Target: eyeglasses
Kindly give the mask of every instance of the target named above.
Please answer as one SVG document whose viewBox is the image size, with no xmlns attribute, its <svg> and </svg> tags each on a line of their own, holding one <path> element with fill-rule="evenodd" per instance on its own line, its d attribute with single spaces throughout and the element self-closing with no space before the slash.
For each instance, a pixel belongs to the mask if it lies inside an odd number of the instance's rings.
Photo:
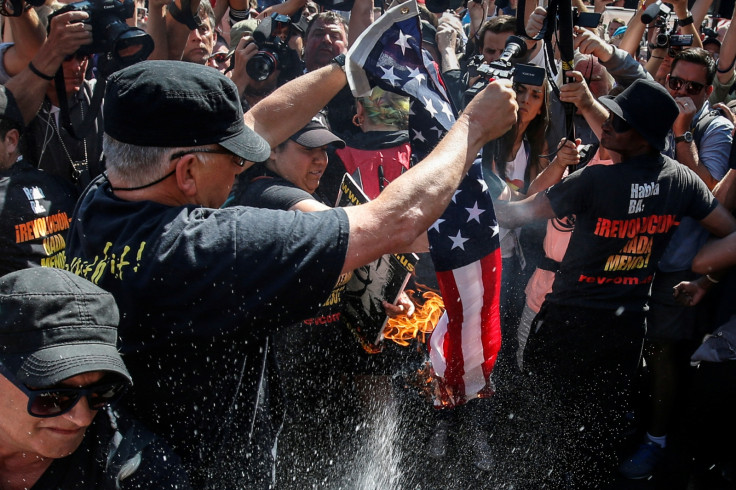
<svg viewBox="0 0 736 490">
<path fill-rule="evenodd" d="M 692 96 L 697 95 L 704 89 L 705 86 L 706 85 L 698 82 L 689 81 L 678 77 L 670 76 L 668 83 L 669 88 L 677 92 L 684 85 L 687 94 Z"/>
<path fill-rule="evenodd" d="M 198 153 L 223 154 L 230 155 L 233 159 L 233 163 L 240 167 L 245 167 L 246 159 L 238 156 L 231 152 L 226 150 L 208 149 L 196 149 L 194 150 L 187 150 L 175 153 L 170 156 L 170 161 L 177 159 L 189 154 Z"/>
<path fill-rule="evenodd" d="M 210 55 L 208 59 L 212 59 L 213 60 L 217 63 L 223 63 L 227 61 L 230 57 L 230 55 L 226 52 L 219 52 L 211 55 Z"/>
<path fill-rule="evenodd" d="M 615 132 L 619 133 L 623 133 L 628 131 L 632 128 L 630 124 L 620 117 L 613 113 L 610 113 L 608 120 L 611 126 Z"/>
<path fill-rule="evenodd" d="M 32 416 L 40 418 L 46 418 L 59 416 L 70 411 L 83 396 L 87 399 L 88 405 L 91 410 L 98 410 L 115 403 L 120 399 L 128 388 L 128 384 L 124 382 L 106 382 L 80 388 L 62 387 L 42 389 L 31 389 L 20 382 L 0 363 L 0 373 L 4 376 L 28 397 L 27 411 Z"/>
</svg>

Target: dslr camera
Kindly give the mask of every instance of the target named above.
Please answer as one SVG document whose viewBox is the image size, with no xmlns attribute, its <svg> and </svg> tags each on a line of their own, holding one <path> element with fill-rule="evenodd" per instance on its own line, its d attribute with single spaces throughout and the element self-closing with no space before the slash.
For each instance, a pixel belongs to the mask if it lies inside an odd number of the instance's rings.
<svg viewBox="0 0 736 490">
<path fill-rule="evenodd" d="M 91 44 L 80 47 L 76 54 L 87 55 L 99 53 L 110 55 L 122 68 L 146 59 L 154 49 L 154 43 L 151 37 L 142 29 L 135 27 L 131 27 L 126 24 L 126 19 L 133 17 L 135 10 L 135 0 L 84 0 L 66 5 L 49 16 L 49 26 L 52 18 L 63 13 L 71 11 L 83 11 L 88 13 L 90 17 L 82 22 L 91 25 L 93 40 Z"/>
<path fill-rule="evenodd" d="M 280 78 L 284 79 L 285 73 L 289 73 L 295 69 L 298 64 L 295 60 L 296 53 L 288 47 L 288 41 L 292 24 L 290 16 L 275 13 L 263 20 L 252 34 L 255 42 L 259 50 L 247 63 L 245 68 L 248 75 L 255 81 L 265 81 L 275 70 L 281 70 Z"/>
</svg>

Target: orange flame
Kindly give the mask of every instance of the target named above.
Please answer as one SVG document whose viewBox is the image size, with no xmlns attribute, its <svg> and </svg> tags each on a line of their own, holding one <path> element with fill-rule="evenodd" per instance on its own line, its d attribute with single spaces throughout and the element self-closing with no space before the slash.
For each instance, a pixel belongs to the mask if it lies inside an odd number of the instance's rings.
<svg viewBox="0 0 736 490">
<path fill-rule="evenodd" d="M 391 340 L 403 346 L 409 346 L 411 340 L 417 338 L 421 333 L 421 341 L 425 343 L 425 336 L 433 331 L 443 312 L 444 304 L 441 296 L 432 291 L 426 291 L 421 295 L 425 302 L 420 306 L 416 305 L 415 313 L 410 317 L 403 315 L 399 317 L 389 319 L 384 329 L 383 336 L 386 339 Z M 408 290 L 405 292 L 413 300 L 414 291 Z"/>
</svg>

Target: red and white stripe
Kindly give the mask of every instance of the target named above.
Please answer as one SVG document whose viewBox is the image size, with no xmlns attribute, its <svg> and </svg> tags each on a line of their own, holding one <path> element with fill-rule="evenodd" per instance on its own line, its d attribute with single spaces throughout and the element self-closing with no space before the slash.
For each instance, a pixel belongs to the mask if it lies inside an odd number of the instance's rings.
<svg viewBox="0 0 736 490">
<path fill-rule="evenodd" d="M 489 396 L 493 393 L 490 378 L 501 343 L 500 316 L 499 310 L 501 277 L 501 249 L 497 249 L 480 260 L 454 270 L 436 272 L 446 310 L 435 329 L 430 339 L 429 353 L 438 388 L 435 405 L 456 406 L 479 396 Z"/>
</svg>

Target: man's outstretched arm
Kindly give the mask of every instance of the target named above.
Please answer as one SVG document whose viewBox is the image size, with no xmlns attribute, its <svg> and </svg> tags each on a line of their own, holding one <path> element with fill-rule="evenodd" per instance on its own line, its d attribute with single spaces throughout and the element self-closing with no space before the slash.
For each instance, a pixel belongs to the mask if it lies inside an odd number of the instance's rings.
<svg viewBox="0 0 736 490">
<path fill-rule="evenodd" d="M 509 81 L 498 81 L 492 83 L 476 96 L 450 130 L 428 157 L 395 180 L 372 202 L 362 205 L 345 208 L 350 222 L 350 233 L 347 257 L 343 266 L 343 272 L 350 271 L 387 253 L 407 250 L 413 241 L 436 221 L 446 208 L 481 147 L 487 142 L 504 134 L 514 124 L 517 107 L 514 94 Z"/>
</svg>

